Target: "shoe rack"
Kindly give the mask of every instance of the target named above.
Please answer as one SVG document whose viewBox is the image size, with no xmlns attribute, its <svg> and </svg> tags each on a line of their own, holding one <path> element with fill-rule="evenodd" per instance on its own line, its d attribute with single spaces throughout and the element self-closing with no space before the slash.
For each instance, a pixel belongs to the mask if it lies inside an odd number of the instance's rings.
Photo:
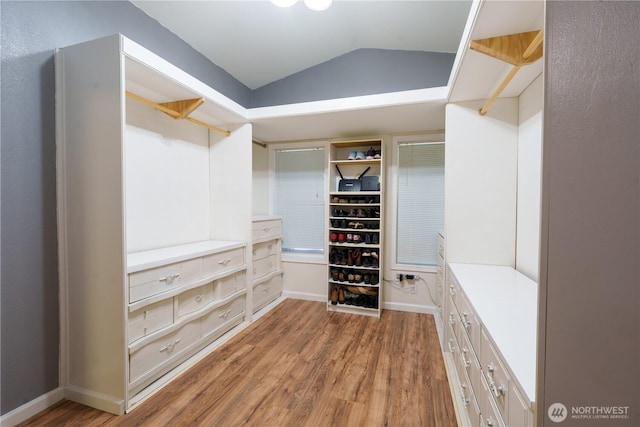
<svg viewBox="0 0 640 427">
<path fill-rule="evenodd" d="M 327 310 L 331 311 L 352 313 L 380 317 L 382 297 L 382 280 L 384 205 L 383 195 L 384 157 L 382 150 L 382 139 L 368 140 L 332 141 L 330 145 L 329 186 L 328 263 Z"/>
</svg>

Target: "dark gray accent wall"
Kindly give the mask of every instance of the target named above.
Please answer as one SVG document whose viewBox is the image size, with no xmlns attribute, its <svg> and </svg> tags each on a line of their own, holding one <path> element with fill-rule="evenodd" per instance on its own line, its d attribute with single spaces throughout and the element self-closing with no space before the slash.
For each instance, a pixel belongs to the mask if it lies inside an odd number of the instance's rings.
<svg viewBox="0 0 640 427">
<path fill-rule="evenodd" d="M 640 25 L 640 1 L 549 1 L 546 5 L 545 75 L 543 133 L 543 200 L 540 285 L 542 302 L 540 321 L 538 403 L 538 426 L 640 426 Z"/>
<path fill-rule="evenodd" d="M 0 410 L 2 414 L 58 387 L 59 356 L 58 287 L 56 217 L 54 49 L 116 33 L 122 33 L 244 105 L 249 103 L 249 90 L 130 3 L 121 1 L 13 2 L 3 0 L 0 4 L 1 22 L 1 195 L 1 368 Z"/>
<path fill-rule="evenodd" d="M 443 86 L 447 85 L 455 57 L 453 53 L 443 53 L 378 49 L 358 49 L 254 90 L 252 96 L 251 108 L 357 96 Z"/>
</svg>

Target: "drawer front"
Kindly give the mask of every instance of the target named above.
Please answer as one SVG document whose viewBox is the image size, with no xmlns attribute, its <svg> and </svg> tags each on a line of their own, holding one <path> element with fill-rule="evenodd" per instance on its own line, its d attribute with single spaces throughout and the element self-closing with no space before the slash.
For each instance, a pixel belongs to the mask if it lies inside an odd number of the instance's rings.
<svg viewBox="0 0 640 427">
<path fill-rule="evenodd" d="M 245 263 L 244 254 L 246 249 L 242 248 L 237 248 L 231 250 L 210 255 L 203 257 L 203 277 L 208 277 L 225 271 L 242 265 Z"/>
<path fill-rule="evenodd" d="M 257 243 L 253 245 L 252 253 L 252 257 L 254 261 L 273 255 L 275 255 L 280 244 L 280 239 L 275 239 L 277 240 L 272 240 L 260 243 Z"/>
<path fill-rule="evenodd" d="M 158 302 L 145 307 L 133 312 L 129 313 L 128 329 L 129 337 L 129 343 L 170 325 L 173 324 L 173 298 Z"/>
<path fill-rule="evenodd" d="M 243 295 L 217 308 L 210 313 L 203 319 L 204 335 L 206 336 L 213 333 L 222 328 L 232 319 L 245 312 L 245 296 Z"/>
<path fill-rule="evenodd" d="M 495 348 L 485 333 L 483 332 L 482 336 L 483 342 L 481 359 L 483 372 L 489 389 L 489 394 L 493 396 L 499 410 L 504 417 L 508 418 L 508 404 L 510 392 L 510 384 L 511 380 L 504 365 Z"/>
<path fill-rule="evenodd" d="M 213 282 L 182 293 L 175 297 L 176 303 L 177 316 L 179 318 L 196 311 L 204 307 L 213 301 L 214 297 L 213 286 Z"/>
<path fill-rule="evenodd" d="M 481 338 L 481 324 L 479 318 L 478 318 L 463 294 L 459 293 L 457 295 L 456 303 L 462 328 L 469 338 L 477 354 L 480 354 L 482 345 Z"/>
<path fill-rule="evenodd" d="M 463 334 L 463 339 L 459 342 L 460 350 L 460 357 L 461 363 L 470 379 L 471 385 L 475 393 L 478 394 L 481 388 L 480 382 L 481 374 L 481 367 L 477 355 L 472 346 L 467 336 Z M 459 323 L 459 327 L 461 327 Z"/>
<path fill-rule="evenodd" d="M 265 276 L 271 272 L 276 271 L 277 267 L 277 259 L 276 255 L 272 255 L 268 257 L 258 260 L 253 263 L 253 280 L 255 280 Z"/>
<path fill-rule="evenodd" d="M 253 234 L 252 238 L 255 240 L 271 237 L 275 237 L 281 235 L 282 231 L 281 220 L 275 219 L 276 220 L 258 221 L 253 222 L 252 230 Z"/>
<path fill-rule="evenodd" d="M 524 397 L 520 393 L 513 383 L 510 386 L 508 417 L 508 425 L 512 426 L 533 427 L 533 413 L 530 409 L 530 405 Z"/>
<path fill-rule="evenodd" d="M 166 265 L 142 271 L 129 274 L 129 302 L 132 303 L 143 299 L 195 281 L 199 279 L 201 274 L 201 262 L 200 258 L 190 260 Z"/>
<path fill-rule="evenodd" d="M 483 407 L 481 427 L 507 427 L 500 413 L 495 404 L 495 402 L 490 393 L 487 389 L 487 384 L 483 378 L 481 381 L 485 392 L 482 397 L 485 401 Z M 517 427 L 521 427 L 518 424 Z"/>
<path fill-rule="evenodd" d="M 258 284 L 253 287 L 253 310 L 254 312 L 277 298 L 281 295 L 283 286 L 282 275 L 279 274 L 264 282 Z"/>
<path fill-rule="evenodd" d="M 229 296 L 238 291 L 246 288 L 246 275 L 244 270 L 234 274 L 220 279 L 215 281 L 214 283 L 216 290 L 217 299 L 221 300 Z"/>
<path fill-rule="evenodd" d="M 184 353 L 189 347 L 200 339 L 202 331 L 200 321 L 195 321 L 187 324 L 172 333 L 159 338 L 142 347 L 130 355 L 130 383 L 141 377 L 148 372 L 161 365 L 168 362 Z"/>
</svg>

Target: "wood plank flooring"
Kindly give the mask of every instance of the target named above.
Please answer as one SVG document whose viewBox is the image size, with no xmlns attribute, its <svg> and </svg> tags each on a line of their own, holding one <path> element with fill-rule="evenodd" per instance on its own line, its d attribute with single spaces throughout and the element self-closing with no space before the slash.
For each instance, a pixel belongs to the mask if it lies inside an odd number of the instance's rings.
<svg viewBox="0 0 640 427">
<path fill-rule="evenodd" d="M 130 413 L 119 417 L 65 400 L 19 425 L 26 426 L 240 426 L 387 426 L 446 427 L 457 425 L 433 316 L 429 315 L 383 310 L 381 319 L 340 313 L 328 313 L 324 303 L 288 299 L 279 305 Z"/>
</svg>

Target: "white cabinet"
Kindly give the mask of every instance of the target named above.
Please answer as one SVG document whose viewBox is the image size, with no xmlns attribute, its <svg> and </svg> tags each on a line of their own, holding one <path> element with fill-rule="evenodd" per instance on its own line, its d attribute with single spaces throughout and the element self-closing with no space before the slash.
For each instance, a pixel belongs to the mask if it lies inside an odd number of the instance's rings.
<svg viewBox="0 0 640 427">
<path fill-rule="evenodd" d="M 354 313 L 380 317 L 381 312 L 383 281 L 382 275 L 384 239 L 384 160 L 382 139 L 371 140 L 330 141 L 329 189 L 328 260 L 327 310 Z"/>
<path fill-rule="evenodd" d="M 252 228 L 253 236 L 252 261 L 252 305 L 254 313 L 281 296 L 283 287 L 281 260 L 282 218 L 275 216 L 254 216 Z"/>
<path fill-rule="evenodd" d="M 247 308 L 247 244 L 251 239 L 251 128 L 244 108 L 144 48 L 119 34 L 60 49 L 56 53 L 57 147 L 57 183 L 61 324 L 61 384 L 66 398 L 116 414 L 125 413 L 147 393 L 207 352 L 200 352 L 235 325 L 243 324 Z M 202 104 L 181 120 L 161 111 L 162 107 L 173 111 L 195 102 Z M 234 176 L 232 189 L 228 177 Z"/>
<path fill-rule="evenodd" d="M 535 405 L 537 293 L 537 284 L 510 267 L 453 263 L 448 265 L 447 277 L 446 330 L 448 359 L 453 366 L 448 366 L 458 410 L 474 425 L 489 426 L 532 426 Z"/>
</svg>

